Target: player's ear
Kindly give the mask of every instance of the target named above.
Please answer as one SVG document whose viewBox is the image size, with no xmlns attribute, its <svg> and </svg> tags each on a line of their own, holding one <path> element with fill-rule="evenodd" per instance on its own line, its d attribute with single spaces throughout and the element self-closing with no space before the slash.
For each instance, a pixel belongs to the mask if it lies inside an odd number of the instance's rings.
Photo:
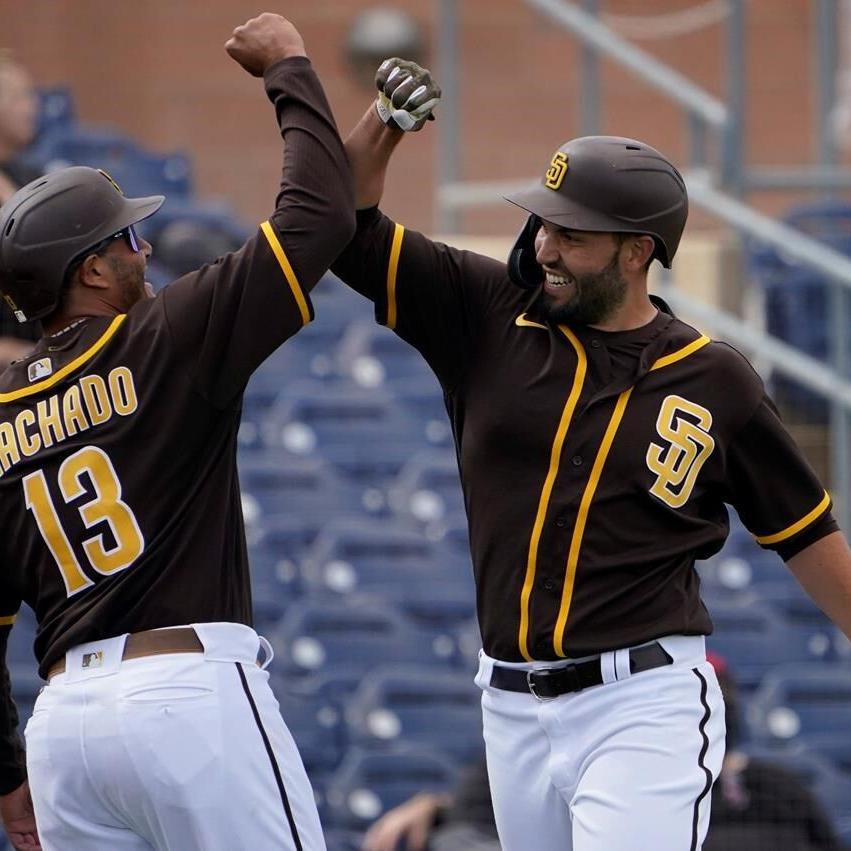
<svg viewBox="0 0 851 851">
<path fill-rule="evenodd" d="M 648 235 L 629 235 L 623 240 L 621 248 L 621 258 L 627 272 L 637 272 L 646 270 L 655 250 L 655 243 L 652 237 Z"/>
<path fill-rule="evenodd" d="M 105 288 L 109 286 L 109 266 L 105 258 L 96 254 L 90 254 L 85 259 L 80 266 L 77 275 L 78 280 L 81 285 L 96 288 Z"/>
</svg>

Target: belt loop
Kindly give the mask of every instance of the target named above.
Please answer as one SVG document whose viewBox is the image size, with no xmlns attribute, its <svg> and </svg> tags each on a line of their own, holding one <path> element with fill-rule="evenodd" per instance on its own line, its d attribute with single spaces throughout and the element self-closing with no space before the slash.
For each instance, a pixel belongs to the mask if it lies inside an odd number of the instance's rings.
<svg viewBox="0 0 851 851">
<path fill-rule="evenodd" d="M 627 679 L 631 676 L 630 659 L 629 649 L 619 649 L 614 652 L 614 656 L 615 676 L 618 681 Z"/>
<path fill-rule="evenodd" d="M 601 675 L 603 684 L 608 684 L 617 681 L 616 662 L 616 658 L 614 650 L 602 653 L 600 659 Z"/>
<path fill-rule="evenodd" d="M 263 649 L 263 658 L 262 663 L 258 662 L 261 670 L 266 670 L 269 666 L 274 658 L 274 651 L 269 641 L 263 635 L 258 635 L 260 647 Z"/>
</svg>

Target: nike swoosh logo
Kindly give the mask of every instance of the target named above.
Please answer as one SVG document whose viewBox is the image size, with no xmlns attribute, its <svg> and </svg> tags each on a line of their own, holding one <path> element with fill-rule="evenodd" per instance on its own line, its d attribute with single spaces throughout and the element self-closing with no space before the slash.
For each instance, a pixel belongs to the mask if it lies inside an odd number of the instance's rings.
<svg viewBox="0 0 851 851">
<path fill-rule="evenodd" d="M 545 330 L 550 330 L 544 325 L 530 320 L 526 318 L 526 314 L 524 313 L 515 318 L 515 325 L 519 327 L 533 327 Z"/>
</svg>

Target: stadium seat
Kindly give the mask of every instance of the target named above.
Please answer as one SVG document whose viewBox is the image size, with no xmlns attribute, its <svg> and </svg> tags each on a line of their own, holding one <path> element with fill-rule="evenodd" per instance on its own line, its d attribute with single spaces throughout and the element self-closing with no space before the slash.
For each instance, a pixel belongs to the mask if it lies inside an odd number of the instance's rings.
<svg viewBox="0 0 851 851">
<path fill-rule="evenodd" d="M 275 650 L 277 663 L 284 672 L 297 676 L 321 672 L 330 673 L 343 669 L 364 674 L 379 664 L 445 665 L 445 661 L 434 648 L 432 636 L 417 629 L 398 612 L 381 601 L 353 597 L 332 601 L 304 596 L 297 606 L 289 608 L 275 630 L 268 636 Z"/>
<path fill-rule="evenodd" d="M 292 688 L 286 676 L 277 670 L 274 661 L 270 668 L 270 685 L 280 705 L 280 712 L 298 747 L 302 760 L 309 775 L 316 773 L 326 773 L 336 767 L 342 759 L 347 746 L 346 731 L 339 714 L 331 712 Z"/>
<path fill-rule="evenodd" d="M 469 673 L 452 673 L 408 666 L 404 668 L 381 667 L 366 676 L 347 704 L 345 718 L 350 742 L 367 750 L 384 749 L 402 743 L 446 755 L 460 764 L 476 759 L 482 750 L 481 693 Z"/>
<path fill-rule="evenodd" d="M 811 739 L 815 742 L 825 735 L 844 735 L 851 740 L 851 667 L 827 663 L 813 663 L 802 665 L 788 665 L 767 674 L 753 695 L 748 712 L 748 718 L 751 728 L 758 740 L 771 743 L 795 740 L 806 744 Z"/>
<path fill-rule="evenodd" d="M 428 446 L 453 446 L 453 436 L 445 399 L 442 389 L 435 376 L 429 373 L 419 377 L 389 378 L 382 385 L 389 395 L 397 400 L 419 425 L 421 432 Z"/>
<path fill-rule="evenodd" d="M 415 454 L 400 471 L 388 494 L 390 508 L 396 515 L 424 526 L 452 517 L 466 516 L 459 475 L 458 465 L 454 450 L 424 450 Z"/>
<path fill-rule="evenodd" d="M 378 753 L 368 753 L 351 748 L 329 782 L 327 789 L 328 810 L 334 826 L 352 829 L 364 829 L 383 813 L 422 791 L 445 792 L 451 789 L 457 777 L 457 770 L 451 762 L 431 752 L 408 748 Z"/>
<path fill-rule="evenodd" d="M 395 602 L 404 607 L 407 600 L 431 600 L 452 595 L 459 600 L 472 601 L 474 594 L 469 560 L 428 539 L 420 532 L 397 527 L 379 520 L 366 521 L 343 518 L 326 524 L 303 560 L 304 579 L 318 592 L 345 594 L 354 592 L 371 594 Z"/>
<path fill-rule="evenodd" d="M 753 690 L 760 682 L 763 676 L 776 667 L 814 659 L 807 637 L 787 630 L 782 620 L 767 606 L 746 599 L 723 604 L 716 601 L 709 611 L 715 628 L 713 634 L 707 638 L 707 648 L 726 659 L 736 681 L 745 692 Z"/>
<path fill-rule="evenodd" d="M 297 457 L 283 451 L 266 449 L 254 452 L 242 451 L 239 455 L 239 470 L 240 486 L 246 499 L 250 496 L 256 503 L 262 517 L 281 515 L 295 516 L 318 511 L 327 520 L 337 513 L 356 512 L 358 507 L 353 493 L 347 490 L 330 465 L 318 457 Z"/>
<path fill-rule="evenodd" d="M 279 586 L 279 592 L 297 595 L 304 593 L 303 581 L 301 573 L 301 561 L 326 520 L 318 513 L 298 511 L 259 519 L 249 543 L 249 559 L 253 580 Z"/>
<path fill-rule="evenodd" d="M 388 329 L 377 324 L 373 319 L 352 323 L 341 340 L 336 355 L 340 372 L 349 376 L 363 387 L 378 387 L 392 379 L 415 380 L 432 375 L 419 352 Z"/>
<path fill-rule="evenodd" d="M 65 86 L 39 88 L 38 95 L 37 124 L 35 146 L 58 130 L 64 130 L 76 122 L 76 110 L 72 94 L 69 88 Z"/>
<path fill-rule="evenodd" d="M 182 153 L 159 154 L 143 151 L 133 140 L 116 129 L 107 127 L 67 125 L 54 128 L 39 144 L 38 151 L 50 171 L 71 165 L 84 165 L 103 169 L 109 173 L 128 196 L 163 194 L 174 197 L 187 197 L 191 191 L 191 168 L 188 158 Z"/>
</svg>

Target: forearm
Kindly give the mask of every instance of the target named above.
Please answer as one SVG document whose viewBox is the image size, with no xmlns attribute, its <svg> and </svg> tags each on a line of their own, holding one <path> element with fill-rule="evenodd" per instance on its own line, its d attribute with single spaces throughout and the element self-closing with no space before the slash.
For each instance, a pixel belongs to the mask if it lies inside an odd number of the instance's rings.
<svg viewBox="0 0 851 851">
<path fill-rule="evenodd" d="M 813 600 L 843 632 L 851 640 L 851 550 L 842 532 L 835 532 L 817 541 L 788 560 L 787 565 Z"/>
<path fill-rule="evenodd" d="M 352 171 L 354 181 L 356 210 L 366 209 L 378 205 L 382 197 L 385 179 L 391 156 L 404 135 L 402 131 L 383 124 L 375 110 L 374 105 L 371 105 L 345 141 L 345 148 Z"/>
<path fill-rule="evenodd" d="M 275 105 L 284 142 L 284 151 L 281 188 L 272 218 L 287 256 L 294 268 L 301 286 L 308 289 L 314 285 L 351 238 L 355 229 L 352 177 L 340 137 L 320 83 L 305 56 L 283 60 L 265 73 L 266 92 Z"/>
</svg>

